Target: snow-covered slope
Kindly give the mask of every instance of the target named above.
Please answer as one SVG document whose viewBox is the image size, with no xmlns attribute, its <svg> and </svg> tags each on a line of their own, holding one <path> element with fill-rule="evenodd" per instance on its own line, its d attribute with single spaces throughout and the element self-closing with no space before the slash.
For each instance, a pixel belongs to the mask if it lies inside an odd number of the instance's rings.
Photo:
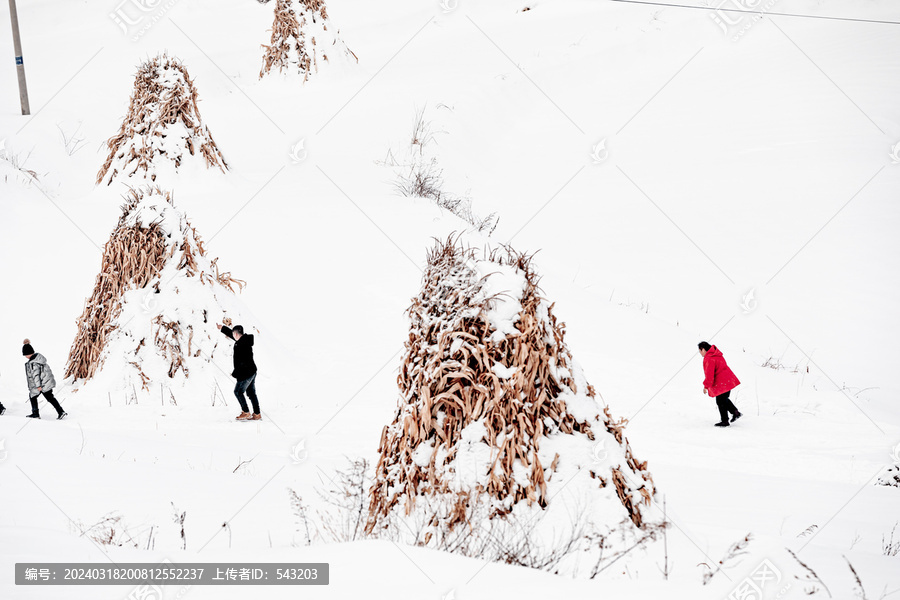
<svg viewBox="0 0 900 600">
<path fill-rule="evenodd" d="M 321 69 L 304 84 L 298 74 L 258 75 L 275 5 L 245 0 L 122 3 L 19 0 L 19 15 L 33 116 L 19 116 L 13 60 L 0 63 L 0 209 L 3 215 L 0 310 L 5 332 L 0 350 L 0 458 L 0 596 L 18 598 L 122 598 L 125 588 L 15 588 L 11 565 L 28 560 L 108 560 L 81 532 L 112 512 L 142 548 L 101 548 L 114 560 L 320 560 L 332 564 L 332 585 L 309 593 L 323 597 L 439 598 L 452 589 L 458 598 L 521 596 L 724 598 L 766 558 L 783 572 L 784 598 L 804 597 L 804 572 L 783 548 L 790 548 L 822 577 L 834 598 L 854 597 L 851 561 L 871 598 L 900 589 L 899 556 L 884 556 L 883 544 L 900 518 L 899 488 L 873 485 L 880 472 L 899 458 L 897 296 L 900 157 L 891 149 L 900 139 L 900 25 L 780 16 L 740 20 L 740 40 L 730 41 L 707 11 L 603 1 L 390 2 L 330 1 L 327 12 L 360 62 Z M 507 242 L 536 255 L 543 290 L 566 325 L 568 346 L 614 414 L 632 418 L 625 433 L 649 468 L 669 516 L 667 581 L 659 550 L 587 582 L 378 541 L 306 545 L 286 487 L 313 503 L 348 458 L 376 459 L 379 436 L 397 409 L 397 368 L 409 327 L 403 312 L 420 286 L 427 247 L 467 224 L 426 200 L 397 196 L 387 151 L 409 141 L 415 113 L 424 106 L 446 190 L 471 196 L 475 213 L 501 218 L 493 236 L 465 235 L 471 245 Z M 223 265 L 249 283 L 241 296 L 245 324 L 256 328 L 262 422 L 235 424 L 236 402 L 115 405 L 58 389 L 70 418 L 29 423 L 19 341 L 27 336 L 60 375 L 126 187 L 119 176 L 110 187 L 93 183 L 125 115 L 137 65 L 164 51 L 184 62 L 199 90 L 199 111 L 230 167 L 226 174 L 192 159 L 158 176 Z M 695 345 L 704 338 L 718 345 L 743 383 L 733 396 L 746 417 L 727 430 L 714 429 L 715 402 L 701 394 L 702 372 Z M 780 0 L 769 11 L 900 22 L 900 8 L 892 1 Z M 702 574 L 750 531 L 750 548 L 703 587 Z M 243 596 L 241 589 L 194 587 L 188 598 Z M 185 512 L 186 551 L 171 518 Z M 264 588 L 265 597 L 296 595 L 296 589 Z M 10 58 L 13 44 L 3 32 L 0 53 Z M 9 32 L 8 13 L 0 10 L 0 31 Z"/>
</svg>

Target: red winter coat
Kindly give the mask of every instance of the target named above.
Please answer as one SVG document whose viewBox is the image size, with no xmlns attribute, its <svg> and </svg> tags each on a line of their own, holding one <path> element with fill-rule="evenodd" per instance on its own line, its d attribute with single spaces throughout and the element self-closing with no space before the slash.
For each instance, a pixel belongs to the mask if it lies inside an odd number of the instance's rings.
<svg viewBox="0 0 900 600">
<path fill-rule="evenodd" d="M 709 396 L 718 396 L 734 388 L 740 384 L 739 380 L 727 365 L 722 352 L 713 345 L 707 352 L 703 359 L 703 366 L 705 377 L 703 385 L 708 391 Z"/>
</svg>

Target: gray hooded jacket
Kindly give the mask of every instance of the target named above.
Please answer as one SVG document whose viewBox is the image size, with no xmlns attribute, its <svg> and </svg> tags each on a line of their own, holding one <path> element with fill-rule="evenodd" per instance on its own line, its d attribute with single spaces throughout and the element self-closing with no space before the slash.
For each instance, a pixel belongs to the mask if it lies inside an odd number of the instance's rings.
<svg viewBox="0 0 900 600">
<path fill-rule="evenodd" d="M 29 392 L 29 397 L 34 397 L 41 393 L 38 389 L 40 387 L 44 391 L 50 391 L 55 387 L 56 383 L 52 371 L 48 365 L 46 359 L 43 355 L 36 353 L 25 364 L 26 377 L 28 382 Z"/>
</svg>

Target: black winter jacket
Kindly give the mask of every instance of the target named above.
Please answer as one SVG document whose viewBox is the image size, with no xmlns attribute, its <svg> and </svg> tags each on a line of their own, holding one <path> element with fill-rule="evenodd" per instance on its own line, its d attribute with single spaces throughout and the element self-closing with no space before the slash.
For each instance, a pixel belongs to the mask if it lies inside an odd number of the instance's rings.
<svg viewBox="0 0 900 600">
<path fill-rule="evenodd" d="M 239 381 L 247 379 L 257 372 L 257 368 L 254 361 L 253 355 L 254 335 L 245 333 L 235 342 L 233 358 L 234 369 L 231 375 Z M 223 325 L 221 329 L 222 334 L 234 340 L 232 329 Z"/>
</svg>

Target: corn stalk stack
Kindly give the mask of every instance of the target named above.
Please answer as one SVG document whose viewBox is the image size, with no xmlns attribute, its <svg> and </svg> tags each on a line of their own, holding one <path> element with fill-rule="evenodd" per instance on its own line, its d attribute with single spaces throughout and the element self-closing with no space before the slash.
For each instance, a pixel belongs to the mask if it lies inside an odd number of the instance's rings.
<svg viewBox="0 0 900 600">
<path fill-rule="evenodd" d="M 198 92 L 185 67 L 178 59 L 164 54 L 142 63 L 138 68 L 128 111 L 117 134 L 107 141 L 109 153 L 97 176 L 96 184 L 106 181 L 108 185 L 118 176 L 128 177 L 143 177 L 156 182 L 158 168 L 157 157 L 162 157 L 172 162 L 176 171 L 181 167 L 187 155 L 202 157 L 207 168 L 216 167 L 225 172 L 228 166 L 206 125 L 202 121 L 198 106 Z"/>
<path fill-rule="evenodd" d="M 208 393 L 216 377 L 226 378 L 230 370 L 228 354 L 231 350 L 227 341 L 215 328 L 215 324 L 241 315 L 235 294 L 245 283 L 220 270 L 215 259 L 209 257 L 196 230 L 173 203 L 171 194 L 155 186 L 130 190 L 116 227 L 104 247 L 100 270 L 94 288 L 77 323 L 78 331 L 69 353 L 65 375 L 78 389 L 91 381 L 102 381 L 104 390 L 159 394 L 161 385 L 170 391 L 183 386 L 189 377 Z"/>
<path fill-rule="evenodd" d="M 280 72 L 297 70 L 303 78 L 304 83 L 326 63 L 330 63 L 337 59 L 358 63 L 358 58 L 346 45 L 340 37 L 340 32 L 330 23 L 324 0 L 276 0 L 270 44 L 261 46 L 265 49 L 260 75 L 260 79 L 275 68 Z"/>
<path fill-rule="evenodd" d="M 646 463 L 636 459 L 624 434 L 625 419 L 615 420 L 571 356 L 564 339 L 565 327 L 553 314 L 553 305 L 541 296 L 531 258 L 508 247 L 478 256 L 451 238 L 439 243 L 428 254 L 422 289 L 408 310 L 410 329 L 398 379 L 400 393 L 399 406 L 394 421 L 383 429 L 379 449 L 380 456 L 370 491 L 367 529 L 371 534 L 397 518 L 411 518 L 426 525 L 425 540 L 458 527 L 476 528 L 471 516 L 477 512 L 492 520 L 533 515 L 547 510 L 553 498 L 566 487 L 588 511 L 589 519 L 628 521 L 639 534 L 649 527 L 647 511 L 656 491 Z"/>
</svg>

